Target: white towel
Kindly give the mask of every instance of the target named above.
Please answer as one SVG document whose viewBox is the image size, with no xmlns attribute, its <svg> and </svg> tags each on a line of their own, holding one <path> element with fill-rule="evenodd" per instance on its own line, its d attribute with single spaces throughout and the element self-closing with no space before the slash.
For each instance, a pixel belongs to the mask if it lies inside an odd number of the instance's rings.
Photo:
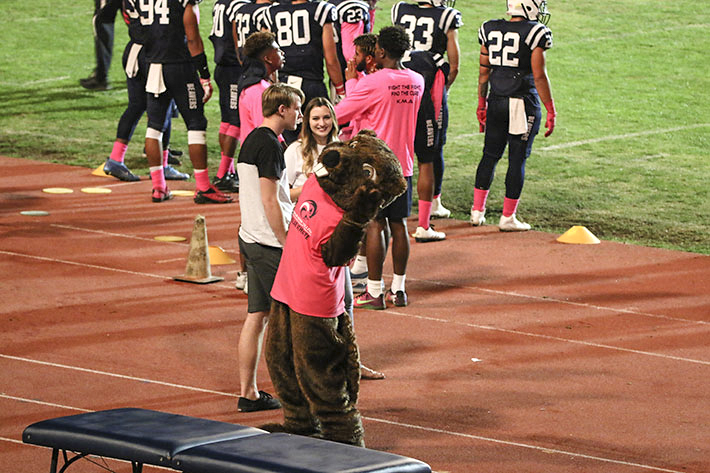
<svg viewBox="0 0 710 473">
<path fill-rule="evenodd" d="M 138 56 L 142 48 L 142 45 L 134 43 L 131 47 L 127 60 L 125 71 L 128 78 L 133 78 L 137 76 L 139 69 Z"/>
<path fill-rule="evenodd" d="M 527 133 L 527 120 L 524 103 L 523 99 L 510 97 L 509 100 L 509 134 L 516 135 L 521 135 Z"/>
<path fill-rule="evenodd" d="M 150 64 L 146 86 L 146 92 L 155 94 L 156 96 L 167 90 L 165 86 L 163 77 L 162 64 L 157 64 L 153 63 L 155 64 Z"/>
</svg>

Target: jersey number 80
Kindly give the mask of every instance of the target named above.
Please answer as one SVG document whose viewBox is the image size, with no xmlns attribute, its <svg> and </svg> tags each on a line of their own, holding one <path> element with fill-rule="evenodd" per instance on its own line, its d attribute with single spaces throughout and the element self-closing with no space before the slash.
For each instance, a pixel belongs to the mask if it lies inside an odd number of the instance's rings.
<svg viewBox="0 0 710 473">
<path fill-rule="evenodd" d="M 308 12 L 304 10 L 290 12 L 278 12 L 275 16 L 275 21 L 277 33 L 277 41 L 280 47 L 287 47 L 293 45 L 306 45 L 310 43 L 311 38 Z"/>
</svg>

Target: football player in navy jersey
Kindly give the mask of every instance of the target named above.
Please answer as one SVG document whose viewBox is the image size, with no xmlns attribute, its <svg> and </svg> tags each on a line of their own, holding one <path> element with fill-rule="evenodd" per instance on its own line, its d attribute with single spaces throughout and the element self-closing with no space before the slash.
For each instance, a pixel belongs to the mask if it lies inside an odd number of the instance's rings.
<svg viewBox="0 0 710 473">
<path fill-rule="evenodd" d="M 412 49 L 422 51 L 429 51 L 442 56 L 446 55 L 448 62 L 448 72 L 445 78 L 447 91 L 452 85 L 458 75 L 460 51 L 458 39 L 458 29 L 463 25 L 461 13 L 453 7 L 454 2 L 449 0 L 419 0 L 416 5 L 401 1 L 394 4 L 391 11 L 391 17 L 393 24 L 402 26 L 409 34 L 412 44 Z M 439 155 L 434 161 L 434 194 L 431 213 L 432 217 L 448 218 L 452 213 L 441 204 L 441 195 L 444 171 L 444 163 L 443 148 L 446 142 L 449 111 L 446 92 L 440 119 L 441 135 L 439 142 Z"/>
<path fill-rule="evenodd" d="M 234 156 L 239 135 L 239 120 L 237 88 L 242 69 L 236 50 L 231 19 L 242 6 L 250 4 L 249 0 L 217 0 L 213 6 L 212 15 L 212 29 L 209 38 L 212 42 L 214 47 L 214 60 L 216 64 L 214 74 L 219 91 L 219 102 L 221 114 L 221 121 L 219 131 L 219 141 L 221 153 L 220 165 L 213 183 L 219 190 L 227 192 L 238 192 L 239 188 L 237 175 L 234 166 Z"/>
<path fill-rule="evenodd" d="M 161 202 L 173 198 L 165 182 L 161 158 L 162 121 L 173 98 L 187 127 L 189 154 L 194 168 L 196 184 L 195 203 L 232 203 L 232 198 L 218 190 L 210 183 L 207 166 L 206 130 L 207 126 L 203 105 L 210 97 L 212 93 L 209 70 L 202 40 L 199 32 L 198 19 L 199 11 L 197 5 L 202 0 L 125 0 L 141 15 L 141 22 L 147 29 L 145 47 L 146 60 L 149 64 L 148 77 L 146 82 L 148 122 L 145 146 L 153 184 L 152 202 Z"/>
<path fill-rule="evenodd" d="M 369 8 L 369 4 L 362 0 L 330 0 L 328 1 L 336 6 L 336 10 L 337 20 L 334 24 L 336 35 L 336 50 L 343 77 L 347 66 L 347 61 L 355 56 L 355 50 L 354 39 L 361 35 L 372 31 L 372 25 L 370 19 Z"/>
<path fill-rule="evenodd" d="M 279 74 L 279 80 L 303 91 L 305 95 L 304 104 L 316 97 L 328 97 L 328 92 L 324 82 L 323 65 L 324 59 L 329 78 L 333 82 L 337 95 L 344 96 L 345 90 L 342 73 L 337 56 L 333 24 L 337 21 L 336 8 L 332 3 L 307 0 L 286 0 L 268 7 L 266 18 L 267 26 L 276 36 L 277 43 L 285 55 L 285 63 Z M 298 138 L 298 132 L 285 131 L 284 136 L 288 144 Z"/>
<path fill-rule="evenodd" d="M 123 181 L 140 181 L 139 177 L 133 174 L 124 164 L 124 160 L 128 145 L 139 121 L 146 110 L 147 100 L 145 90 L 148 69 L 143 48 L 145 29 L 140 22 L 140 16 L 134 11 L 128 11 L 122 1 L 122 11 L 124 20 L 127 25 L 130 39 L 124 50 L 122 63 L 126 76 L 126 82 L 128 98 L 128 104 L 118 123 L 116 136 L 111 153 L 104 165 L 103 169 L 104 173 Z M 189 175 L 176 170 L 168 164 L 170 153 L 168 147 L 170 135 L 173 110 L 173 104 L 167 111 L 162 129 L 163 133 L 163 159 L 164 175 L 167 180 L 184 180 L 189 179 Z"/>
<path fill-rule="evenodd" d="M 242 50 L 247 38 L 252 34 L 267 29 L 265 17 L 268 8 L 272 2 L 271 0 L 249 0 L 248 2 L 233 10 L 230 19 L 232 23 L 232 29 L 235 47 L 238 52 L 240 61 L 243 64 L 245 60 Z"/>
<path fill-rule="evenodd" d="M 545 51 L 552 47 L 552 34 L 546 25 L 549 18 L 545 0 L 507 0 L 509 20 L 503 19 L 486 21 L 479 29 L 480 57 L 477 115 L 480 125 L 480 131 L 485 133 L 483 155 L 477 169 L 470 223 L 475 226 L 485 223 L 485 204 L 494 175 L 495 168 L 507 145 L 509 162 L 505 182 L 506 189 L 502 215 L 499 222 L 499 230 L 504 231 L 525 231 L 530 229 L 530 225 L 516 219 L 516 211 L 524 183 L 525 163 L 530 154 L 534 139 L 539 130 L 541 119 L 540 99 L 547 110 L 545 137 L 549 136 L 554 130 L 556 113 L 545 65 Z"/>
</svg>

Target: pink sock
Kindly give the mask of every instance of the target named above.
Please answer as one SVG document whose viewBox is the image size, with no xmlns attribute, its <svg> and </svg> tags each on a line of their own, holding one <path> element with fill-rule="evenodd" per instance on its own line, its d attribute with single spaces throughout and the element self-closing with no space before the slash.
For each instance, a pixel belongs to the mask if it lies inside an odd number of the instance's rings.
<svg viewBox="0 0 710 473">
<path fill-rule="evenodd" d="M 127 144 L 125 144 L 115 141 L 113 145 L 112 151 L 110 155 L 110 159 L 123 164 L 127 148 Z"/>
<path fill-rule="evenodd" d="M 430 225 L 430 221 L 432 202 L 428 201 L 419 200 L 418 205 L 418 225 L 424 229 L 428 229 Z"/>
<path fill-rule="evenodd" d="M 208 169 L 200 170 L 195 169 L 194 172 L 197 190 L 202 191 L 207 191 L 210 187 L 209 176 L 207 170 Z"/>
<path fill-rule="evenodd" d="M 226 173 L 230 172 L 229 170 L 233 165 L 234 158 L 228 156 L 221 152 L 221 159 L 217 175 L 218 178 L 223 178 Z"/>
<path fill-rule="evenodd" d="M 512 199 L 505 197 L 504 202 L 502 216 L 509 217 L 515 214 L 520 199 Z"/>
<path fill-rule="evenodd" d="M 163 167 L 155 167 L 158 169 L 151 169 L 150 174 L 154 189 L 159 189 L 164 190 L 167 186 L 165 178 Z"/>
<path fill-rule="evenodd" d="M 163 167 L 167 167 L 168 165 L 169 154 L 169 150 L 167 149 L 166 148 L 163 152 Z"/>
<path fill-rule="evenodd" d="M 489 190 L 485 190 L 476 188 L 474 188 L 474 199 L 473 210 L 484 211 Z"/>
</svg>

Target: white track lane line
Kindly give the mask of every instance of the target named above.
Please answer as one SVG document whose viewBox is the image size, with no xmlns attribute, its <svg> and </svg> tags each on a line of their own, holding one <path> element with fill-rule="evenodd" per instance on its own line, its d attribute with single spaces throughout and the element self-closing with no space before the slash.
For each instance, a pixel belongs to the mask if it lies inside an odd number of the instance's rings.
<svg viewBox="0 0 710 473">
<path fill-rule="evenodd" d="M 608 458 L 583 454 L 579 453 L 534 445 L 463 433 L 399 422 L 365 416 L 362 416 L 364 420 L 386 424 L 404 428 L 426 431 L 427 432 L 458 437 L 512 447 L 523 448 L 543 452 L 549 454 L 555 454 L 569 456 L 576 458 L 645 469 L 646 470 L 670 473 L 684 473 L 680 471 L 661 468 L 647 465 Z M 2 394 L 0 392 L 0 398 L 4 398 L 21 402 L 26 402 L 84 412 L 95 412 L 93 411 L 80 408 L 50 403 L 24 398 Z M 0 437 L 0 440 L 14 443 L 25 444 L 20 441 L 3 437 Z M 225 395 L 228 393 L 217 393 Z"/>
<path fill-rule="evenodd" d="M 701 320 L 693 320 L 669 316 L 661 314 L 656 314 L 621 308 L 614 308 L 584 303 L 568 301 L 549 297 L 545 297 L 523 294 L 510 291 L 503 291 L 473 286 L 459 286 L 438 281 L 414 278 L 407 278 L 411 281 L 417 281 L 449 287 L 461 287 L 486 293 L 537 300 L 542 301 L 569 305 L 598 310 L 604 310 L 635 315 L 688 323 L 702 325 L 710 325 L 710 322 Z M 55 224 L 49 224 L 53 227 L 117 237 L 162 243 L 168 243 L 180 245 L 189 245 L 188 241 L 182 242 L 159 242 L 154 239 L 132 235 L 109 232 L 67 225 Z M 25 256 L 32 257 L 30 254 Z"/>
<path fill-rule="evenodd" d="M 459 325 L 482 330 L 492 331 L 543 339 L 568 343 L 603 349 L 624 352 L 676 361 L 681 361 L 696 364 L 710 366 L 710 361 L 700 360 L 657 353 L 631 349 L 616 346 L 578 340 L 561 338 L 552 336 L 490 326 L 473 324 L 465 322 L 459 322 L 427 316 L 423 316 L 403 313 L 388 309 L 381 312 L 405 317 L 437 322 L 447 324 Z"/>
</svg>

